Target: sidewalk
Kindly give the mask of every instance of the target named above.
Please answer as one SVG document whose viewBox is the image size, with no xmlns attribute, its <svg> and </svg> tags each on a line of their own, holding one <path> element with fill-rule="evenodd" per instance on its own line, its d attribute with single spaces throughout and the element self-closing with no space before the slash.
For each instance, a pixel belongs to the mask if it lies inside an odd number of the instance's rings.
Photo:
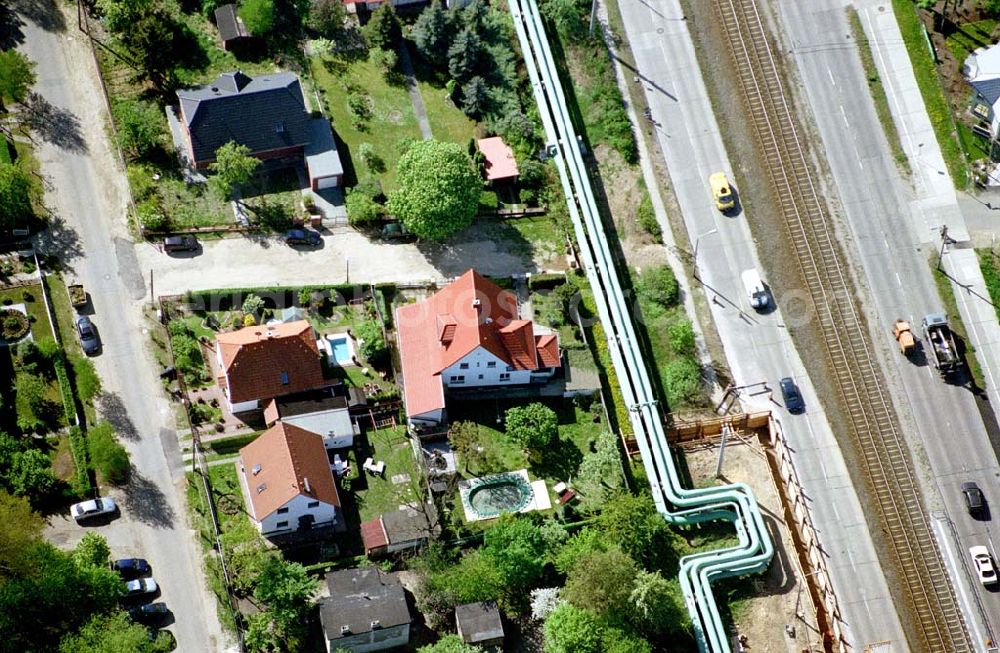
<svg viewBox="0 0 1000 653">
<path fill-rule="evenodd" d="M 913 229 L 921 244 L 940 248 L 940 227 L 945 224 L 948 228 L 948 235 L 958 243 L 964 243 L 971 238 L 951 178 L 947 174 L 942 155 L 914 75 L 911 63 L 893 12 L 877 0 L 865 0 L 857 4 L 859 15 L 869 39 L 903 148 L 912 164 L 916 200 L 912 203 Z M 1000 326 L 973 249 L 948 247 L 942 259 L 942 267 L 952 279 L 952 286 L 961 316 L 986 378 L 986 391 L 995 414 L 1000 408 L 1000 390 L 996 381 L 1000 378 Z"/>
</svg>

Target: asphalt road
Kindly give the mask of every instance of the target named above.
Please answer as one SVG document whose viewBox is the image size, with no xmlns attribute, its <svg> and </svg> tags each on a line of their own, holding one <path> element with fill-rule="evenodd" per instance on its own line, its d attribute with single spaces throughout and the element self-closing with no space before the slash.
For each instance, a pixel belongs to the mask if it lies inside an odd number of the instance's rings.
<svg viewBox="0 0 1000 653">
<path fill-rule="evenodd" d="M 791 416 L 760 386 L 750 387 L 741 395 L 746 406 L 773 409 L 794 452 L 794 463 L 810 501 L 809 509 L 820 540 L 842 612 L 842 625 L 848 641 L 859 650 L 867 643 L 887 640 L 906 641 L 869 533 L 864 514 L 829 423 L 784 323 L 812 318 L 796 309 L 795 291 L 776 290 L 781 309 L 762 315 L 749 308 L 739 275 L 748 268 L 764 269 L 757 257 L 746 214 L 725 217 L 714 208 L 706 178 L 718 169 L 732 173 L 680 5 L 674 0 L 653 4 L 638 0 L 624 0 L 619 4 L 642 84 L 656 124 L 655 130 L 694 250 L 698 270 L 737 386 L 764 382 L 775 391 L 779 377 L 795 376 L 808 406 L 804 415 Z"/>
<path fill-rule="evenodd" d="M 141 555 L 149 560 L 165 601 L 172 610 L 179 651 L 220 651 L 226 644 L 218 621 L 215 601 L 207 591 L 202 569 L 202 551 L 187 523 L 183 499 L 184 480 L 180 454 L 170 412 L 148 350 L 141 312 L 145 290 L 132 244 L 124 230 L 123 179 L 104 132 L 106 119 L 96 68 L 84 37 L 76 30 L 75 16 L 63 16 L 52 0 L 24 4 L 21 50 L 36 63 L 37 91 L 48 104 L 36 152 L 47 182 L 46 203 L 53 214 L 54 229 L 39 245 L 45 251 L 60 253 L 89 291 L 94 320 L 105 346 L 95 363 L 107 394 L 104 404 L 132 458 L 134 470 L 126 490 L 114 494 L 122 507 L 122 517 L 95 530 L 107 535 L 115 555 Z M 55 518 L 49 532 L 59 544 L 70 545 L 85 532 Z"/>
<path fill-rule="evenodd" d="M 967 620 L 980 620 L 974 597 L 977 593 L 995 625 L 1000 623 L 1000 595 L 985 589 L 972 577 L 968 548 L 981 543 L 993 548 L 988 521 L 975 521 L 967 513 L 959 487 L 963 481 L 976 481 L 996 507 L 1000 505 L 997 481 L 1000 471 L 976 398 L 967 385 L 945 382 L 930 364 L 916 364 L 898 354 L 890 329 L 895 317 L 907 318 L 916 329 L 923 315 L 943 309 L 928 264 L 928 253 L 936 248 L 937 235 L 927 230 L 917 234 L 910 213 L 917 200 L 909 184 L 902 182 L 869 94 L 865 75 L 851 38 L 844 7 L 848 4 L 839 0 L 821 0 L 808 3 L 782 2 L 780 6 L 786 37 L 819 131 L 843 208 L 842 214 L 860 256 L 871 301 L 866 313 L 883 357 L 883 363 L 913 456 L 922 475 L 925 501 Z M 973 629 L 974 641 L 983 642 L 987 633 Z M 992 410 L 985 413 L 992 420 Z"/>
</svg>

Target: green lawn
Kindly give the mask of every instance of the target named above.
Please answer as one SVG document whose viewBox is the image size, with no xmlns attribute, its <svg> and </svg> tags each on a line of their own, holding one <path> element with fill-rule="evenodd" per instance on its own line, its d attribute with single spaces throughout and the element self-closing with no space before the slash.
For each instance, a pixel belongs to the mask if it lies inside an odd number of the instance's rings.
<svg viewBox="0 0 1000 653">
<path fill-rule="evenodd" d="M 421 135 L 409 96 L 404 86 L 389 84 L 373 65 L 362 59 L 351 59 L 343 56 L 326 55 L 310 58 L 310 67 L 316 84 L 319 89 L 335 131 L 345 146 L 339 152 L 346 168 L 353 168 L 358 179 L 370 175 L 357 153 L 361 143 L 370 143 L 378 156 L 385 162 L 386 172 L 374 176 L 382 182 L 383 190 L 387 192 L 395 188 L 395 168 L 400 154 L 397 146 L 403 138 L 420 139 Z M 353 89 L 367 98 L 373 115 L 361 130 L 356 128 L 348 104 L 349 89 Z"/>
<path fill-rule="evenodd" d="M 362 446 L 351 451 L 352 465 L 350 485 L 361 522 L 374 519 L 384 512 L 394 511 L 403 504 L 421 501 L 422 489 L 421 474 L 404 426 L 393 428 L 368 431 L 363 437 Z M 365 458 L 371 456 L 376 461 L 385 461 L 385 473 L 380 477 L 366 473 L 362 468 Z M 393 483 L 393 476 L 409 475 L 409 481 Z"/>
<path fill-rule="evenodd" d="M 416 54 L 416 48 L 412 43 L 408 43 L 419 91 L 425 107 L 432 132 L 435 140 L 458 143 L 464 146 L 476 135 L 476 123 L 465 115 L 463 111 L 452 102 L 444 85 L 434 81 L 427 81 L 435 78 L 434 71 L 422 69 L 427 66 L 423 58 Z"/>
<path fill-rule="evenodd" d="M 0 306 L 5 307 L 14 304 L 24 304 L 31 323 L 31 332 L 35 340 L 54 337 L 44 302 L 41 286 L 37 284 L 32 285 L 14 288 L 0 291 Z"/>
<path fill-rule="evenodd" d="M 0 139 L 0 163 L 5 163 L 9 164 L 13 162 L 11 155 L 11 143 L 5 137 Z"/>
<path fill-rule="evenodd" d="M 978 48 L 992 45 L 994 40 L 991 36 L 998 23 L 997 19 L 988 19 L 979 21 L 960 24 L 955 32 L 948 36 L 946 40 L 946 45 L 948 49 L 959 63 L 961 65 L 969 55 Z"/>
</svg>

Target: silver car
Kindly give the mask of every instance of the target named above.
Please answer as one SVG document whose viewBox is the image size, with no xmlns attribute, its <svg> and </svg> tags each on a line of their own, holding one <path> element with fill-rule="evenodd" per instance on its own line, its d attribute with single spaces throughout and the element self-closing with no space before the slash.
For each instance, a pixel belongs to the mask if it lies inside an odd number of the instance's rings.
<svg viewBox="0 0 1000 653">
<path fill-rule="evenodd" d="M 156 592 L 158 588 L 157 584 L 153 578 L 141 578 L 129 581 L 125 585 L 126 587 L 125 598 L 132 598 L 147 594 L 151 594 Z"/>
<path fill-rule="evenodd" d="M 105 498 L 99 497 L 94 499 L 74 504 L 71 507 L 71 514 L 75 520 L 80 521 L 99 516 L 112 514 L 118 509 L 116 504 L 111 498 Z"/>
</svg>

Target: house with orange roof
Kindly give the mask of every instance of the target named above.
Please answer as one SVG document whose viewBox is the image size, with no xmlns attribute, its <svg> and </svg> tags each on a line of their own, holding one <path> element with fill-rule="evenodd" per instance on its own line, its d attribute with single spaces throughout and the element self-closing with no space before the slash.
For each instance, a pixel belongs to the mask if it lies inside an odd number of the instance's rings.
<svg viewBox="0 0 1000 653">
<path fill-rule="evenodd" d="M 218 334 L 216 342 L 216 368 L 218 372 L 218 382 L 227 397 L 232 412 L 237 413 L 261 408 L 268 400 L 325 386 L 329 384 L 324 378 L 316 335 L 309 321 L 300 320 L 289 323 L 248 327 L 231 332 Z"/>
<path fill-rule="evenodd" d="M 251 520 L 264 536 L 336 524 L 342 506 L 321 436 L 290 424 L 279 422 L 241 450 L 238 469 L 246 506 Z"/>
<path fill-rule="evenodd" d="M 519 386 L 548 382 L 562 365 L 557 333 L 521 318 L 515 293 L 501 288 L 471 269 L 427 300 L 399 307 L 395 313 L 402 370 L 404 399 L 408 419 L 412 425 L 435 425 L 445 419 L 445 397 L 448 389 Z"/>
</svg>

